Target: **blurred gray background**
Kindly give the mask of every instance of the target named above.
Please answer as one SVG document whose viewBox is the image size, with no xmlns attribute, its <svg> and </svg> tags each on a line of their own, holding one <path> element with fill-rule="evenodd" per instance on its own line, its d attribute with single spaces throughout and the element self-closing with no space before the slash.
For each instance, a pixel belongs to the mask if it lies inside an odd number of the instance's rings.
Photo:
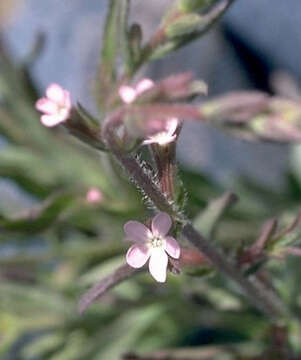
<svg viewBox="0 0 301 360">
<path fill-rule="evenodd" d="M 204 79 L 209 84 L 209 97 L 231 90 L 257 88 L 269 91 L 269 76 L 274 70 L 283 69 L 299 78 L 301 70 L 299 63 L 301 49 L 300 42 L 301 0 L 237 0 L 221 23 L 203 38 L 161 61 L 157 61 L 144 71 L 146 75 L 156 79 L 175 72 L 194 71 L 197 77 Z M 33 74 L 42 92 L 49 82 L 57 82 L 71 90 L 74 99 L 78 99 L 88 107 L 94 108 L 91 92 L 93 77 L 98 62 L 101 43 L 101 34 L 107 6 L 107 0 L 1 0 L 0 12 L 5 14 L 14 7 L 10 17 L 0 15 L 1 25 L 8 45 L 13 55 L 18 59 L 22 59 L 30 49 L 38 31 L 46 32 L 48 44 L 33 69 Z M 238 175 L 246 175 L 257 181 L 279 186 L 283 181 L 282 174 L 286 170 L 288 159 L 288 149 L 284 146 L 252 144 L 233 139 L 201 124 L 187 123 L 184 128 L 179 145 L 178 158 L 186 166 L 201 170 L 230 185 L 233 179 Z M 145 39 L 149 36 L 158 23 L 164 8 L 172 1 L 168 0 L 133 0 L 132 20 L 143 24 Z"/>
</svg>

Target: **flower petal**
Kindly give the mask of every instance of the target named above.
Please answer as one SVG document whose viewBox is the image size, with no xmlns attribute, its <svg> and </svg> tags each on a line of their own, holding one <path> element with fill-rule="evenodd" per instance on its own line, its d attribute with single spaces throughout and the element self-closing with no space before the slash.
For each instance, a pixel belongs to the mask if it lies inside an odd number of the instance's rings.
<svg viewBox="0 0 301 360">
<path fill-rule="evenodd" d="M 175 132 L 178 126 L 179 121 L 178 120 L 177 118 L 171 118 L 167 120 L 166 129 L 169 135 L 172 136 Z"/>
<path fill-rule="evenodd" d="M 145 246 L 141 245 L 137 245 L 135 244 L 130 247 L 127 252 L 126 257 L 126 261 L 131 267 L 136 268 L 141 268 L 147 261 L 150 255 L 150 253 L 149 249 Z"/>
<path fill-rule="evenodd" d="M 65 92 L 63 88 L 59 85 L 55 83 L 51 84 L 50 84 L 46 90 L 46 94 L 47 98 L 58 104 L 63 105 L 65 102 Z"/>
<path fill-rule="evenodd" d="M 64 121 L 68 119 L 70 115 L 70 108 L 64 107 L 66 108 L 61 108 L 58 114 L 58 116 L 62 117 L 61 118 L 61 121 Z"/>
<path fill-rule="evenodd" d="M 119 89 L 119 95 L 122 100 L 125 104 L 129 104 L 133 102 L 135 99 L 137 94 L 135 89 L 129 86 L 121 86 Z"/>
<path fill-rule="evenodd" d="M 53 115 L 42 115 L 41 118 L 41 122 L 44 126 L 48 127 L 52 127 L 55 126 L 64 121 L 61 116 Z"/>
<path fill-rule="evenodd" d="M 152 235 L 150 230 L 143 224 L 137 221 L 128 221 L 124 226 L 124 232 L 126 233 L 127 237 L 132 239 L 132 241 L 137 242 L 146 242 Z"/>
<path fill-rule="evenodd" d="M 140 94 L 148 90 L 154 86 L 154 85 L 153 81 L 147 78 L 144 79 L 138 82 L 138 84 L 136 86 L 136 90 L 137 94 Z"/>
<path fill-rule="evenodd" d="M 156 138 L 154 135 L 154 139 L 155 137 L 157 143 L 161 146 L 164 146 L 172 142 L 176 139 L 176 134 L 171 136 L 170 134 L 166 133 L 164 134 L 159 134 Z"/>
<path fill-rule="evenodd" d="M 161 282 L 165 282 L 166 280 L 167 267 L 168 261 L 168 257 L 164 250 L 162 248 L 160 249 L 154 249 L 152 250 L 149 262 L 149 269 L 150 273 L 156 281 Z"/>
<path fill-rule="evenodd" d="M 71 95 L 69 91 L 65 90 L 64 91 L 64 105 L 70 112 L 70 110 L 72 106 Z"/>
<path fill-rule="evenodd" d="M 172 225 L 172 221 L 170 216 L 167 213 L 161 212 L 154 217 L 152 221 L 152 230 L 153 234 L 158 235 L 165 236 L 168 232 L 170 229 Z"/>
<path fill-rule="evenodd" d="M 156 142 L 154 139 L 150 138 L 145 140 L 142 142 L 142 145 L 147 145 L 152 144 Z"/>
<path fill-rule="evenodd" d="M 35 106 L 37 110 L 49 115 L 54 114 L 56 113 L 58 109 L 57 104 L 50 100 L 46 98 L 41 98 L 36 102 Z"/>
<path fill-rule="evenodd" d="M 165 245 L 164 247 L 166 252 L 172 257 L 176 259 L 178 259 L 180 256 L 181 251 L 178 243 L 173 237 L 169 236 L 168 236 L 166 237 L 165 238 Z"/>
</svg>

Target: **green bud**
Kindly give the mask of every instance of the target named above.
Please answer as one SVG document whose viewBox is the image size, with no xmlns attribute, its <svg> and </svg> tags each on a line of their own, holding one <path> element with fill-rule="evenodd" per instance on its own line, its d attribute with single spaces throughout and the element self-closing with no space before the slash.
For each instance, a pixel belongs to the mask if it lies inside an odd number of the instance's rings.
<svg viewBox="0 0 301 360">
<path fill-rule="evenodd" d="M 182 12 L 188 13 L 189 12 L 200 11 L 211 5 L 215 2 L 217 2 L 217 0 L 180 0 L 178 4 L 178 9 Z"/>
<path fill-rule="evenodd" d="M 171 24 L 166 28 L 166 36 L 170 38 L 189 34 L 195 31 L 202 25 L 203 21 L 202 17 L 197 14 L 186 14 L 188 15 L 184 15 L 177 19 Z"/>
<path fill-rule="evenodd" d="M 191 83 L 190 90 L 191 95 L 197 94 L 208 95 L 208 86 L 204 81 L 200 80 L 196 80 Z"/>
</svg>

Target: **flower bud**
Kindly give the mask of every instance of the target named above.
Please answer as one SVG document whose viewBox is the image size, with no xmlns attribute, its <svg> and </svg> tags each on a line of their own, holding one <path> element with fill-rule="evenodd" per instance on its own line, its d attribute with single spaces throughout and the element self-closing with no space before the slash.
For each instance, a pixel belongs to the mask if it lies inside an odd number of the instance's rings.
<svg viewBox="0 0 301 360">
<path fill-rule="evenodd" d="M 201 11 L 207 7 L 211 5 L 215 2 L 217 2 L 217 0 L 180 0 L 178 3 L 178 7 L 181 12 L 187 12 L 185 13 L 196 11 Z"/>
<path fill-rule="evenodd" d="M 193 32 L 203 25 L 203 20 L 201 16 L 195 13 L 190 13 L 192 14 L 186 14 L 181 16 L 174 21 L 169 25 L 166 28 L 165 33 L 168 38 L 171 38 L 180 36 L 192 33 Z"/>
</svg>

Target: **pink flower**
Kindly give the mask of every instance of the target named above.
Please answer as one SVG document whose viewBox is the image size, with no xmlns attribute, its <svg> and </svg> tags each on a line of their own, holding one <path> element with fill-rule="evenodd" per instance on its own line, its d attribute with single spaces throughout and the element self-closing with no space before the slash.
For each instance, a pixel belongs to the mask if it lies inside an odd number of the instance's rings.
<svg viewBox="0 0 301 360">
<path fill-rule="evenodd" d="M 176 139 L 177 135 L 175 132 L 178 126 L 178 118 L 171 118 L 163 121 L 162 120 L 154 119 L 148 124 L 151 129 L 149 129 L 147 139 L 143 141 L 142 145 L 146 145 L 156 143 L 162 146 L 168 144 Z M 134 102 L 139 95 L 148 90 L 152 88 L 154 84 L 152 80 L 146 78 L 137 83 L 135 87 L 124 85 L 119 88 L 119 95 L 122 100 L 125 104 L 130 104 Z M 159 129 L 156 131 L 154 131 L 153 127 Z"/>
<path fill-rule="evenodd" d="M 103 195 L 101 191 L 97 188 L 95 187 L 91 187 L 88 191 L 86 195 L 86 201 L 89 203 L 97 203 L 101 201 L 103 197 Z"/>
<path fill-rule="evenodd" d="M 165 282 L 168 262 L 168 255 L 177 260 L 180 256 L 180 247 L 176 240 L 172 237 L 167 235 L 172 225 L 172 221 L 169 215 L 166 213 L 161 212 L 152 219 L 151 230 L 141 223 L 137 221 L 129 221 L 124 226 L 124 230 L 127 236 L 127 240 L 135 242 L 135 244 L 130 247 L 126 255 L 126 260 L 129 265 L 134 268 L 140 268 L 145 265 L 149 258 L 149 270 L 154 279 L 159 282 Z"/>
<path fill-rule="evenodd" d="M 125 104 L 131 104 L 137 97 L 138 96 L 147 90 L 153 87 L 154 84 L 152 80 L 146 78 L 137 83 L 138 84 L 134 87 L 129 86 L 125 85 L 122 85 L 119 89 L 119 95 L 122 100 Z"/>
<path fill-rule="evenodd" d="M 41 116 L 41 121 L 44 126 L 51 127 L 57 125 L 60 123 L 65 121 L 69 117 L 72 105 L 71 102 L 71 97 L 68 91 L 63 89 L 60 85 L 53 83 L 46 88 L 46 97 L 39 99 L 36 103 L 36 109 L 45 114 Z"/>
<path fill-rule="evenodd" d="M 178 119 L 176 118 L 171 118 L 166 120 L 165 125 L 164 123 L 165 127 L 163 130 L 156 133 L 152 135 L 148 136 L 148 138 L 142 142 L 142 145 L 146 145 L 156 143 L 162 146 L 166 145 L 175 140 L 177 136 L 176 132 L 178 125 Z"/>
</svg>

